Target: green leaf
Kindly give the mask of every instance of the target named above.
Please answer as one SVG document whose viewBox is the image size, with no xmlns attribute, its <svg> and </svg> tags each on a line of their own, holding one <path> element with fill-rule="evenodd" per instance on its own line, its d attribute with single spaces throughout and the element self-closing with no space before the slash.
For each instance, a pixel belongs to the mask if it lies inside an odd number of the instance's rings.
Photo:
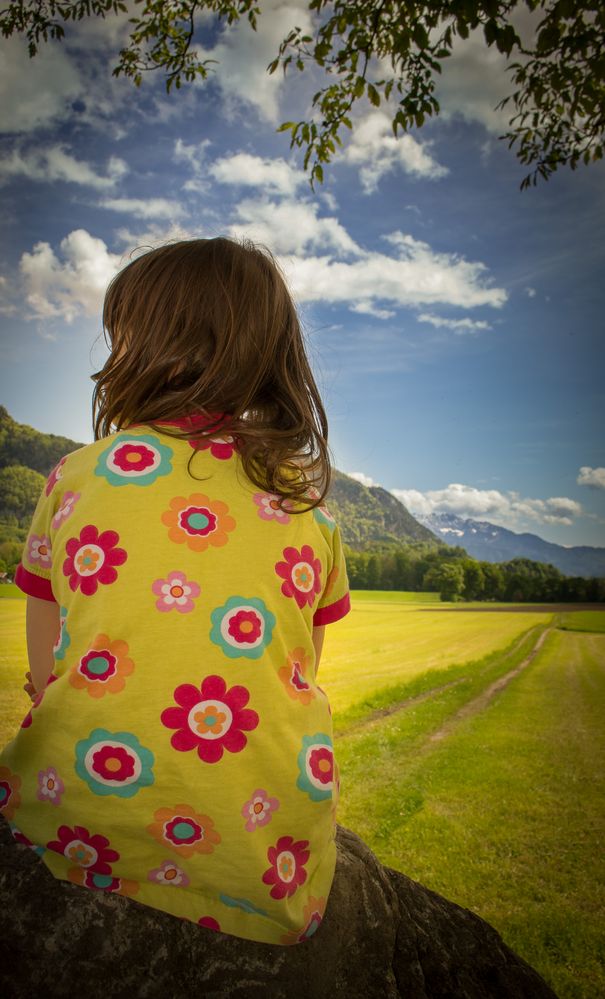
<svg viewBox="0 0 605 999">
<path fill-rule="evenodd" d="M 373 106 L 378 107 L 381 102 L 379 93 L 376 89 L 372 84 L 367 84 L 367 93 L 370 101 Z"/>
</svg>

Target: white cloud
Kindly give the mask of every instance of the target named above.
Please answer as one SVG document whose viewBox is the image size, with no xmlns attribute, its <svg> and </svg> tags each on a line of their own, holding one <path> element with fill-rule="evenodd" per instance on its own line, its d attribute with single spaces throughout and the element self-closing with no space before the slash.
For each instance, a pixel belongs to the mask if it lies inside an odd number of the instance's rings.
<svg viewBox="0 0 605 999">
<path fill-rule="evenodd" d="M 532 298 L 536 296 L 536 290 L 532 287 L 525 287 L 525 292 L 529 298 Z"/>
<path fill-rule="evenodd" d="M 284 200 L 277 203 L 266 198 L 258 199 L 249 198 L 240 202 L 235 209 L 236 222 L 230 226 L 231 234 L 240 237 L 245 236 L 266 244 L 277 254 L 302 254 L 311 249 L 325 248 L 344 254 L 359 254 L 359 248 L 335 216 L 318 217 L 319 205 L 308 200 Z"/>
<path fill-rule="evenodd" d="M 429 245 L 401 232 L 395 232 L 384 238 L 397 250 L 395 257 L 378 251 L 367 251 L 355 245 L 357 259 L 350 261 L 337 260 L 329 256 L 296 255 L 301 250 L 297 247 L 293 256 L 283 258 L 283 264 L 294 293 L 302 301 L 319 301 L 337 304 L 389 307 L 415 306 L 440 303 L 469 308 L 487 305 L 500 308 L 508 298 L 504 289 L 491 286 L 486 277 L 486 266 L 479 262 L 470 262 L 456 254 L 437 253 Z M 282 245 L 288 234 L 282 234 Z M 267 238 L 272 234 L 268 227 Z"/>
<path fill-rule="evenodd" d="M 58 256 L 47 242 L 38 242 L 30 253 L 24 253 L 21 258 L 20 269 L 26 288 L 26 300 L 31 311 L 31 317 L 42 319 L 61 317 L 70 324 L 78 314 L 95 315 L 99 313 L 106 286 L 122 265 L 122 257 L 110 253 L 103 240 L 93 237 L 85 229 L 71 231 L 61 242 Z"/>
<path fill-rule="evenodd" d="M 375 487 L 381 485 L 376 482 L 369 476 L 362 472 L 346 472 L 345 474 L 349 477 L 357 481 L 363 485 L 367 487 Z"/>
<path fill-rule="evenodd" d="M 320 216 L 317 201 L 284 198 L 278 201 L 265 197 L 244 199 L 235 208 L 236 221 L 229 226 L 230 235 L 244 237 L 267 244 L 279 257 L 298 301 L 343 304 L 357 312 L 386 319 L 395 307 L 441 303 L 468 308 L 485 305 L 500 308 L 508 298 L 504 289 L 491 286 L 484 263 L 465 260 L 461 255 L 436 252 L 426 243 L 399 231 L 385 235 L 384 240 L 394 247 L 395 254 L 366 250 L 353 239 L 335 216 Z M 472 321 L 461 320 L 464 329 Z"/>
<path fill-rule="evenodd" d="M 262 12 L 259 22 L 259 30 L 255 32 L 250 29 L 246 19 L 224 29 L 213 49 L 198 49 L 200 56 L 218 60 L 217 72 L 212 77 L 220 89 L 227 113 L 231 113 L 243 104 L 253 105 L 259 114 L 273 124 L 278 124 L 280 91 L 284 86 L 284 74 L 279 70 L 271 76 L 267 71 L 267 65 L 277 56 L 281 42 L 295 25 L 307 32 L 311 29 L 311 19 L 306 3 L 293 0 L 261 0 L 260 5 Z M 296 71 L 292 71 L 291 75 L 296 85 Z M 202 80 L 198 86 L 208 85 Z"/>
<path fill-rule="evenodd" d="M 223 157 L 213 162 L 208 168 L 208 172 L 216 180 L 224 184 L 242 186 L 258 187 L 269 195 L 293 196 L 301 186 L 308 186 L 308 179 L 304 172 L 297 169 L 283 159 L 264 158 L 241 152 L 230 156 Z"/>
<path fill-rule="evenodd" d="M 65 181 L 100 190 L 112 188 L 128 171 L 128 165 L 121 159 L 112 155 L 107 162 L 107 174 L 101 175 L 89 164 L 72 156 L 60 145 L 55 145 L 45 149 L 39 150 L 31 149 L 27 152 L 23 152 L 17 148 L 13 149 L 10 155 L 0 159 L 0 180 L 18 176 L 24 176 L 31 180 L 44 182 Z"/>
<path fill-rule="evenodd" d="M 463 333 L 468 331 L 485 330 L 489 330 L 493 328 L 488 322 L 480 320 L 473 320 L 467 317 L 462 319 L 450 319 L 433 315 L 429 313 L 422 313 L 417 317 L 419 322 L 429 323 L 437 328 L 443 327 L 454 330 L 457 333 Z"/>
<path fill-rule="evenodd" d="M 2 109 L 1 131 L 5 133 L 29 133 L 67 115 L 72 102 L 83 94 L 84 86 L 75 63 L 61 46 L 54 43 L 42 44 L 38 55 L 31 60 L 28 54 L 27 43 L 17 36 L 2 40 L 2 59 L 0 63 L 0 105 Z"/>
<path fill-rule="evenodd" d="M 359 176 L 364 190 L 368 195 L 375 191 L 381 178 L 399 167 L 407 174 L 428 179 L 437 179 L 446 175 L 449 171 L 434 160 L 429 151 L 428 143 L 421 143 L 408 134 L 396 138 L 393 134 L 390 117 L 382 111 L 375 111 L 354 123 L 353 135 L 344 153 L 345 161 L 360 168 Z"/>
<path fill-rule="evenodd" d="M 181 218 L 184 214 L 184 209 L 179 203 L 163 198 L 149 198 L 145 199 L 131 198 L 117 198 L 113 199 L 104 199 L 99 206 L 107 209 L 128 214 L 144 219 L 151 219 L 155 218 L 168 220 Z"/>
<path fill-rule="evenodd" d="M 386 309 L 375 306 L 367 302 L 360 302 L 350 307 L 351 311 L 361 314 L 370 315 L 377 318 L 385 320 L 392 318 L 397 314 L 392 310 Z"/>
<path fill-rule="evenodd" d="M 589 466 L 582 466 L 577 477 L 577 484 L 600 489 L 605 489 L 605 467 L 599 467 L 593 468 Z"/>
<path fill-rule="evenodd" d="M 492 521 L 516 530 L 531 521 L 547 524 L 572 525 L 574 518 L 584 515 L 581 504 L 567 497 L 553 497 L 545 500 L 537 498 L 522 498 L 518 492 L 511 490 L 505 493 L 498 490 L 482 490 L 460 483 L 450 483 L 445 489 L 422 492 L 412 489 L 394 489 L 390 491 L 414 514 L 428 515 L 434 512 L 449 512 L 459 516 Z"/>
</svg>

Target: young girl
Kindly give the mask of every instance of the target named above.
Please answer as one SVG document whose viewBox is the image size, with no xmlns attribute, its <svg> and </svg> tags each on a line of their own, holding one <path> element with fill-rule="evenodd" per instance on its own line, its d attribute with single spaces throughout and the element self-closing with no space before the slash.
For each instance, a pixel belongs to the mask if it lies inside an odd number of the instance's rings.
<svg viewBox="0 0 605 999">
<path fill-rule="evenodd" d="M 65 456 L 51 474 L 36 509 L 16 581 L 27 595 L 27 639 L 32 683 L 38 694 L 16 737 L 0 755 L 0 811 L 11 823 L 16 838 L 31 845 L 56 877 L 96 890 L 115 892 L 218 931 L 271 944 L 292 945 L 310 938 L 322 920 L 334 874 L 338 771 L 333 758 L 331 708 L 316 678 L 325 627 L 349 611 L 348 584 L 338 528 L 322 503 L 329 484 L 326 417 L 306 356 L 293 303 L 271 255 L 253 245 L 221 238 L 178 242 L 140 255 L 111 281 L 102 315 L 111 353 L 96 379 L 93 403 L 95 442 Z"/>
</svg>

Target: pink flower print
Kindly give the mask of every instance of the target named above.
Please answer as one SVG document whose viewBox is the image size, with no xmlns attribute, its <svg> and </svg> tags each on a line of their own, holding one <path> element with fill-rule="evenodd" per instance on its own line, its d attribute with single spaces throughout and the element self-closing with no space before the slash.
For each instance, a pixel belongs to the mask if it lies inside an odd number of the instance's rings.
<svg viewBox="0 0 605 999">
<path fill-rule="evenodd" d="M 271 898 L 280 899 L 294 894 L 298 887 L 304 883 L 307 877 L 307 873 L 304 867 L 310 857 L 309 844 L 307 840 L 295 842 L 292 836 L 284 836 L 279 838 L 276 844 L 268 849 L 267 856 L 271 866 L 262 876 L 262 881 L 266 884 L 273 885 L 270 892 Z"/>
<path fill-rule="evenodd" d="M 203 762 L 212 763 L 221 760 L 224 750 L 234 753 L 243 751 L 247 743 L 245 732 L 255 729 L 260 721 L 257 712 L 245 707 L 249 699 L 249 691 L 244 686 L 236 685 L 228 689 L 224 679 L 217 675 L 210 675 L 203 680 L 200 689 L 190 683 L 177 686 L 173 695 L 178 707 L 169 707 L 161 713 L 162 724 L 168 728 L 176 730 L 171 737 L 171 744 L 177 751 L 186 752 L 196 748 L 199 757 Z"/>
<path fill-rule="evenodd" d="M 54 768 L 50 767 L 47 770 L 38 772 L 38 785 L 37 796 L 38 800 L 58 806 L 65 789 L 64 784 Z"/>
<path fill-rule="evenodd" d="M 62 467 L 68 458 L 64 455 L 53 469 L 48 477 L 45 488 L 45 492 L 46 496 L 49 496 L 54 488 L 58 480 L 62 478 Z"/>
<path fill-rule="evenodd" d="M 40 691 L 35 698 L 30 709 L 21 723 L 21 728 L 27 728 L 31 726 L 33 719 L 32 711 L 37 708 L 38 708 L 42 701 L 46 691 L 50 685 L 58 679 L 58 675 L 51 673 L 46 683 L 44 690 Z"/>
<path fill-rule="evenodd" d="M 169 573 L 166 579 L 156 579 L 152 585 L 152 591 L 159 598 L 156 602 L 156 607 L 159 611 L 166 612 L 176 610 L 180 613 L 187 613 L 194 610 L 194 601 L 200 594 L 200 585 L 193 581 L 188 581 L 184 573 L 178 571 L 174 571 Z"/>
<path fill-rule="evenodd" d="M 234 639 L 237 643 L 255 643 L 261 635 L 262 631 L 262 622 L 254 610 L 249 610 L 241 609 L 228 620 L 228 632 Z"/>
<path fill-rule="evenodd" d="M 136 761 L 130 753 L 122 746 L 117 745 L 113 746 L 104 745 L 92 755 L 92 765 L 95 773 L 105 780 L 124 781 L 134 776 Z"/>
<path fill-rule="evenodd" d="M 115 567 L 123 564 L 127 559 L 126 551 L 118 547 L 119 535 L 110 529 L 99 534 L 98 528 L 93 525 L 87 525 L 81 530 L 79 538 L 74 537 L 68 540 L 66 546 L 67 557 L 63 564 L 63 574 L 69 577 L 69 584 L 72 591 L 76 591 L 79 587 L 83 594 L 89 596 L 96 593 L 99 583 L 106 585 L 115 582 L 118 574 Z"/>
<path fill-rule="evenodd" d="M 287 511 L 294 509 L 294 505 L 291 500 L 286 499 L 280 504 L 280 495 L 262 492 L 254 494 L 253 499 L 258 508 L 258 516 L 262 519 L 268 521 L 275 521 L 284 525 L 289 523 L 291 519 Z"/>
<path fill-rule="evenodd" d="M 149 871 L 148 876 L 148 880 L 165 885 L 177 887 L 186 887 L 189 883 L 189 878 L 185 872 L 177 865 L 171 861 L 168 860 L 163 862 L 159 868 Z"/>
<path fill-rule="evenodd" d="M 47 842 L 47 848 L 63 855 L 74 864 L 100 874 L 111 874 L 111 864 L 119 859 L 119 853 L 111 848 L 107 838 L 99 834 L 90 834 L 86 828 L 77 825 L 72 828 L 62 824 L 57 831 L 58 840 Z"/>
<path fill-rule="evenodd" d="M 76 505 L 82 494 L 68 491 L 63 494 L 60 506 L 51 521 L 51 525 L 54 529 L 58 528 L 62 521 L 67 520 L 72 514 Z"/>
<path fill-rule="evenodd" d="M 112 460 L 113 464 L 123 471 L 128 472 L 134 471 L 141 472 L 155 464 L 156 460 L 156 454 L 144 445 L 137 444 L 132 441 L 128 441 L 113 451 L 112 456 Z"/>
<path fill-rule="evenodd" d="M 292 547 L 288 547 L 283 550 L 284 561 L 276 563 L 275 568 L 277 575 L 283 579 L 281 591 L 286 597 L 293 597 L 301 609 L 306 605 L 313 605 L 316 596 L 321 590 L 321 561 L 315 557 L 313 550 L 309 545 L 303 545 L 300 551 Z"/>
<path fill-rule="evenodd" d="M 209 449 L 212 456 L 220 460 L 227 460 L 231 458 L 235 451 L 236 447 L 234 437 L 230 435 L 224 435 L 215 437 L 202 441 L 191 442 L 193 446 L 197 445 L 197 450 L 204 450 Z"/>
<path fill-rule="evenodd" d="M 245 829 L 250 832 L 259 827 L 266 825 L 272 819 L 272 813 L 279 808 L 279 800 L 275 798 L 269 797 L 264 789 L 256 789 L 252 794 L 251 798 L 242 806 L 241 813 L 246 820 Z"/>
<path fill-rule="evenodd" d="M 46 535 L 38 536 L 34 534 L 29 536 L 28 541 L 28 551 L 27 555 L 28 561 L 31 565 L 46 569 L 50 569 L 52 562 L 52 553 L 50 540 Z"/>
<path fill-rule="evenodd" d="M 207 928 L 216 932 L 220 932 L 220 925 L 217 920 L 210 916 L 201 917 L 198 921 L 199 925 Z"/>
</svg>

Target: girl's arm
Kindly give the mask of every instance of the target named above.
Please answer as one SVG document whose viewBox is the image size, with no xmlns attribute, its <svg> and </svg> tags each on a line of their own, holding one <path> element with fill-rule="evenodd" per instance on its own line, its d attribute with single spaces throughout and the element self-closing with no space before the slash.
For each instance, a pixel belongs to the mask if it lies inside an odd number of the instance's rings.
<svg viewBox="0 0 605 999">
<path fill-rule="evenodd" d="M 315 676 L 317 673 L 318 668 L 323 646 L 325 631 L 325 626 L 315 626 L 313 629 L 313 642 L 315 650 Z"/>
<path fill-rule="evenodd" d="M 41 693 L 45 687 L 54 665 L 53 647 L 57 639 L 60 628 L 60 608 L 58 603 L 27 595 L 26 622 L 27 649 L 32 682 L 37 693 Z"/>
</svg>

